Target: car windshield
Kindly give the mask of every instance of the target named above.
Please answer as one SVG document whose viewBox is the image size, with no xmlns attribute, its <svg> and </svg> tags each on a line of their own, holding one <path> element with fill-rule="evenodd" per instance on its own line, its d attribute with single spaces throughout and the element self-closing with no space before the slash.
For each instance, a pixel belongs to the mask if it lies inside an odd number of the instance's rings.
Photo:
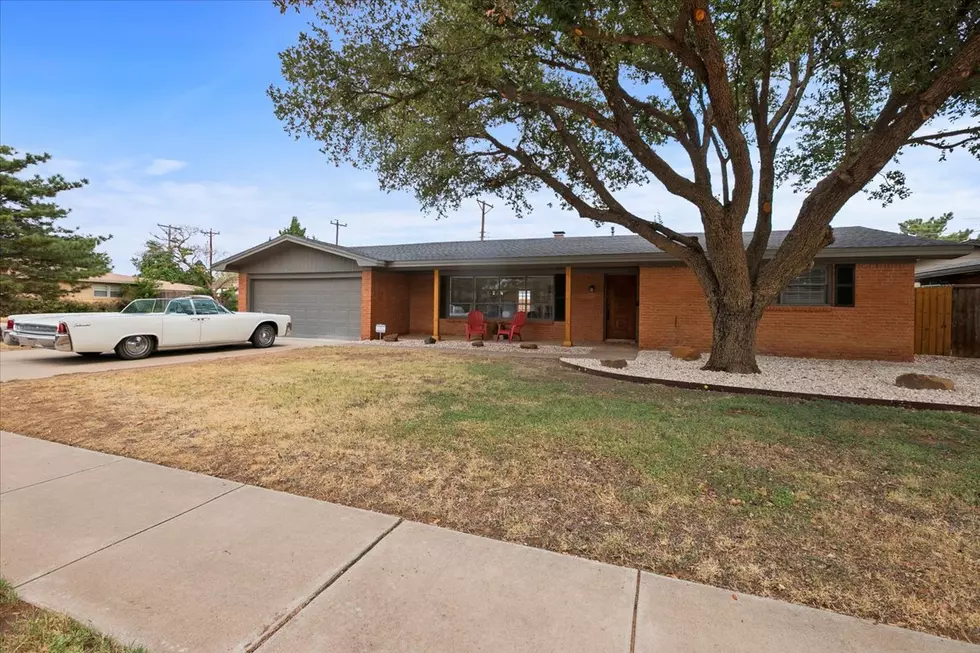
<svg viewBox="0 0 980 653">
<path fill-rule="evenodd" d="M 167 304 L 167 300 L 161 299 L 138 299 L 129 303 L 121 312 L 124 314 L 142 314 L 163 313 Z"/>
</svg>

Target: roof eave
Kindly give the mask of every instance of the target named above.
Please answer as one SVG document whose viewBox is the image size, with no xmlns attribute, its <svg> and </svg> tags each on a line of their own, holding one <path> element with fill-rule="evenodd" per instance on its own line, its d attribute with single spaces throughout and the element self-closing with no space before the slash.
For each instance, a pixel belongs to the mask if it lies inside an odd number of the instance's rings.
<svg viewBox="0 0 980 653">
<path fill-rule="evenodd" d="M 555 265 L 560 266 L 570 263 L 581 265 L 618 265 L 642 263 L 658 263 L 669 262 L 682 263 L 679 259 L 663 252 L 651 252 L 631 254 L 573 255 L 526 257 L 510 257 L 487 259 L 458 259 L 403 261 L 392 261 L 387 264 L 389 268 L 415 269 L 508 266 L 521 265 Z M 820 260 L 835 259 L 900 259 L 956 258 L 972 251 L 972 247 L 928 246 L 903 246 L 897 247 L 843 248 L 826 248 L 817 254 L 816 259 Z M 765 256 L 770 258 L 776 254 L 776 249 L 769 249 Z"/>
<path fill-rule="evenodd" d="M 353 260 L 361 267 L 377 267 L 386 265 L 385 261 L 368 257 L 343 247 L 333 245 L 291 235 L 285 234 L 249 249 L 221 260 L 214 264 L 213 270 L 226 271 L 229 265 L 236 266 L 248 258 L 287 242 L 317 250 L 329 254 Z"/>
<path fill-rule="evenodd" d="M 927 279 L 965 274 L 970 274 L 980 272 L 980 263 L 969 265 L 963 265 L 955 267 L 947 267 L 937 268 L 915 273 L 914 278 L 917 280 Z"/>
</svg>

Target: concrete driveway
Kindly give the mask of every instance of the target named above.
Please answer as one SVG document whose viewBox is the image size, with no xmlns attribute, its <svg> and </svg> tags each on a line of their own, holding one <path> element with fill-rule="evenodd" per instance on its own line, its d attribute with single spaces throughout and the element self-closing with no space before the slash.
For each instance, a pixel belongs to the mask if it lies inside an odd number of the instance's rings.
<svg viewBox="0 0 980 653">
<path fill-rule="evenodd" d="M 22 379 L 44 378 L 64 374 L 97 372 L 196 362 L 232 357 L 262 355 L 294 349 L 321 346 L 352 345 L 353 341 L 324 339 L 296 338 L 280 338 L 273 347 L 266 349 L 257 349 L 248 344 L 210 349 L 161 352 L 143 360 L 127 361 L 119 359 L 112 354 L 104 354 L 97 359 L 84 358 L 75 354 L 42 349 L 16 349 L 0 351 L 0 382 Z"/>
</svg>

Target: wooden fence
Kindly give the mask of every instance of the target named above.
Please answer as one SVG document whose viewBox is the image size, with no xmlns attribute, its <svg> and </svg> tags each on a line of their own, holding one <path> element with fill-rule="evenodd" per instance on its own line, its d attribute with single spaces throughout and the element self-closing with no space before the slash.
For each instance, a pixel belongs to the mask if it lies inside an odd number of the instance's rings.
<svg viewBox="0 0 980 653">
<path fill-rule="evenodd" d="M 915 288 L 915 322 L 914 345 L 916 354 L 945 355 L 968 357 L 980 357 L 980 285 L 965 285 L 961 286 L 930 286 Z"/>
<path fill-rule="evenodd" d="M 952 286 L 951 355 L 965 357 L 980 357 L 980 285 Z"/>
</svg>

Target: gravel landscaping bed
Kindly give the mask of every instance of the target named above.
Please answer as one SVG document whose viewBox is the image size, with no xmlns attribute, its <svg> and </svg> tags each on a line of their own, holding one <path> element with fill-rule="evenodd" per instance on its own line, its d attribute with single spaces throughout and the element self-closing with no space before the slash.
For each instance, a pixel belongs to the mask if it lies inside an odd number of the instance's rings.
<svg viewBox="0 0 980 653">
<path fill-rule="evenodd" d="M 821 395 L 980 406 L 980 360 L 931 356 L 920 356 L 910 363 L 871 361 L 828 360 L 765 356 L 758 356 L 757 360 L 762 373 L 747 375 L 700 370 L 705 360 L 689 362 L 674 358 L 664 351 L 642 351 L 622 369 L 605 368 L 598 359 L 568 359 L 570 363 L 592 369 L 597 369 L 639 377 Z M 949 378 L 954 382 L 955 390 L 913 390 L 894 386 L 896 377 L 906 373 L 928 374 Z"/>
<path fill-rule="evenodd" d="M 389 342 L 378 340 L 362 340 L 360 344 L 367 345 L 390 347 L 462 350 L 528 353 L 549 353 L 586 354 L 591 352 L 593 348 L 580 346 L 566 347 L 558 345 L 548 345 L 538 344 L 537 349 L 520 349 L 520 342 L 514 343 L 502 341 L 485 341 L 483 348 L 473 347 L 472 343 L 464 340 L 441 340 L 427 346 L 422 339 L 406 339 L 393 342 Z"/>
</svg>

